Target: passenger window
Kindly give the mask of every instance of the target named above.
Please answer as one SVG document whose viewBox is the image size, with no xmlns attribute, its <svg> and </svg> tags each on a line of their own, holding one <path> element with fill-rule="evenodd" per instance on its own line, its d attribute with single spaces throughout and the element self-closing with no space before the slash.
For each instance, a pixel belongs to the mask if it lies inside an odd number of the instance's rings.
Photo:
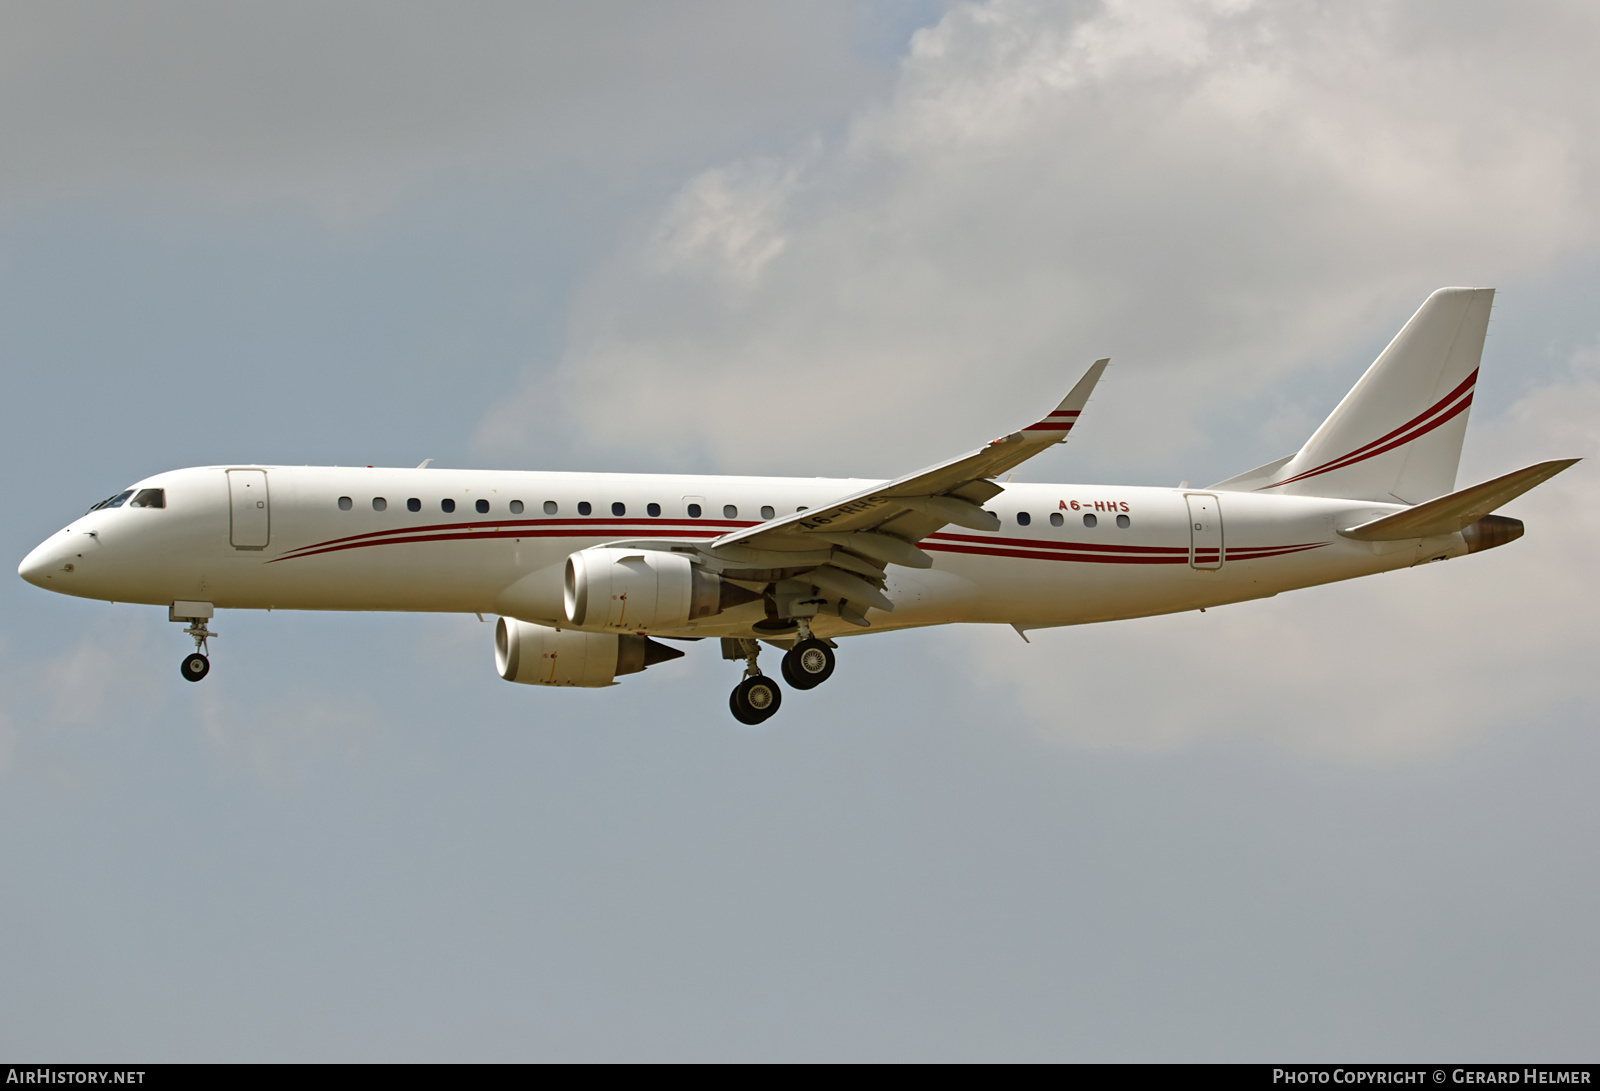
<svg viewBox="0 0 1600 1091">
<path fill-rule="evenodd" d="M 807 510 L 807 506 L 801 505 L 796 508 L 797 513 Z"/>
<path fill-rule="evenodd" d="M 771 505 L 766 505 L 761 508 L 761 515 L 764 520 L 769 520 L 775 517 L 775 510 Z"/>
<path fill-rule="evenodd" d="M 522 514 L 525 508 L 524 503 L 520 500 L 514 500 L 510 502 L 509 508 L 512 514 Z"/>
<path fill-rule="evenodd" d="M 1031 514 L 1026 512 L 1018 512 L 1016 518 L 1018 525 L 1023 526 L 1028 526 L 1031 522 Z"/>
<path fill-rule="evenodd" d="M 690 518 L 699 519 L 702 515 L 702 506 L 696 503 L 690 503 L 687 507 L 687 513 Z"/>
<path fill-rule="evenodd" d="M 1064 519 L 1061 513 L 1058 511 L 1050 514 L 1049 519 L 1051 526 L 1056 527 L 1060 527 L 1064 524 Z"/>
<path fill-rule="evenodd" d="M 613 502 L 611 506 L 611 511 L 613 516 L 620 517 L 625 515 L 626 511 L 625 505 L 621 502 Z"/>
<path fill-rule="evenodd" d="M 587 501 L 583 501 L 578 503 L 578 513 L 582 516 L 587 516 L 591 514 L 592 510 L 592 505 Z"/>
<path fill-rule="evenodd" d="M 131 508 L 164 508 L 164 489 L 143 489 L 128 503 Z"/>
<path fill-rule="evenodd" d="M 723 514 L 725 519 L 736 519 L 738 516 L 738 510 L 736 505 L 724 505 Z"/>
<path fill-rule="evenodd" d="M 1094 528 L 1097 524 L 1097 517 L 1092 513 L 1086 513 L 1083 517 L 1083 525 L 1088 528 Z"/>
<path fill-rule="evenodd" d="M 406 503 L 407 510 L 410 512 L 419 512 L 421 509 L 421 502 L 419 498 L 409 498 Z"/>
<path fill-rule="evenodd" d="M 543 512 L 548 515 L 553 515 L 557 514 L 559 509 L 556 501 L 548 500 L 543 503 Z"/>
<path fill-rule="evenodd" d="M 490 502 L 486 499 L 478 499 L 475 504 L 476 511 L 481 514 L 488 513 L 490 509 Z"/>
<path fill-rule="evenodd" d="M 1116 518 L 1116 525 L 1120 528 L 1125 529 L 1130 526 L 1130 519 L 1128 515 L 1124 514 L 1119 514 Z"/>
<path fill-rule="evenodd" d="M 342 511 L 348 511 L 352 510 L 353 504 L 352 498 L 348 496 L 342 496 L 338 498 L 337 507 Z"/>
<path fill-rule="evenodd" d="M 372 499 L 372 506 L 373 510 L 381 512 L 386 510 L 387 506 L 387 502 L 385 498 L 381 497 L 376 497 Z"/>
<path fill-rule="evenodd" d="M 453 513 L 456 508 L 456 502 L 452 499 L 446 498 L 441 501 L 441 510 L 445 513 Z"/>
<path fill-rule="evenodd" d="M 650 517 L 659 517 L 661 513 L 661 506 L 657 503 L 652 502 L 647 505 L 647 512 Z"/>
</svg>

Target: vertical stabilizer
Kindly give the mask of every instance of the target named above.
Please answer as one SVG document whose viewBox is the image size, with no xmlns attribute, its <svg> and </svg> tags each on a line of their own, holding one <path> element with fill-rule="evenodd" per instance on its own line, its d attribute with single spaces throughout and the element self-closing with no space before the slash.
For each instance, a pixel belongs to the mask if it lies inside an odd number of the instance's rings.
<svg viewBox="0 0 1600 1091">
<path fill-rule="evenodd" d="M 1452 492 L 1476 381 L 1494 289 L 1442 288 L 1433 293 L 1295 456 L 1271 472 L 1254 490 L 1414 504 Z"/>
</svg>

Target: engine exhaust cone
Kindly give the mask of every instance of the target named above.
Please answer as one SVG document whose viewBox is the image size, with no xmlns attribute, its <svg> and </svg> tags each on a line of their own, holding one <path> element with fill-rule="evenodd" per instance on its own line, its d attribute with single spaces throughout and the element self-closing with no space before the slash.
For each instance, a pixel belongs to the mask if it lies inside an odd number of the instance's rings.
<svg viewBox="0 0 1600 1091">
<path fill-rule="evenodd" d="M 1495 515 L 1488 515 L 1467 526 L 1461 533 L 1466 542 L 1469 554 L 1501 546 L 1522 537 L 1524 530 L 1523 521 L 1514 518 Z"/>
</svg>

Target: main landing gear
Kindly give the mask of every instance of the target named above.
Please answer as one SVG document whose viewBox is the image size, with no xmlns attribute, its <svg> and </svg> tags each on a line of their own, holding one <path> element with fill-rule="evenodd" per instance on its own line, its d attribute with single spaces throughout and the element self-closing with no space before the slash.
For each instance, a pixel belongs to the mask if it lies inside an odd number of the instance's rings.
<svg viewBox="0 0 1600 1091">
<path fill-rule="evenodd" d="M 782 691 L 774 681 L 761 673 L 758 663 L 760 641 L 741 637 L 738 643 L 746 662 L 745 676 L 730 696 L 730 708 L 735 718 L 744 724 L 757 725 L 774 715 L 781 705 Z M 812 636 L 808 623 L 801 621 L 799 628 L 800 640 L 783 655 L 781 672 L 786 682 L 795 690 L 808 690 L 819 685 L 830 677 L 836 665 L 836 655 L 829 644 Z M 738 653 L 724 653 L 736 658 Z"/>
<path fill-rule="evenodd" d="M 774 681 L 763 675 L 757 674 L 745 678 L 733 691 L 730 697 L 730 709 L 737 720 L 748 725 L 757 725 L 774 715 L 781 704 L 781 690 Z"/>
<path fill-rule="evenodd" d="M 758 640 L 742 638 L 739 642 L 746 661 L 745 676 L 730 696 L 730 709 L 737 720 L 748 725 L 760 724 L 775 714 L 781 704 L 781 690 L 773 681 L 762 674 L 758 664 L 760 645 Z"/>
<path fill-rule="evenodd" d="M 795 689 L 806 690 L 816 687 L 829 678 L 833 672 L 836 664 L 836 657 L 832 648 L 825 643 L 812 637 L 798 642 L 784 655 L 781 664 L 781 672 L 786 682 Z"/>
</svg>

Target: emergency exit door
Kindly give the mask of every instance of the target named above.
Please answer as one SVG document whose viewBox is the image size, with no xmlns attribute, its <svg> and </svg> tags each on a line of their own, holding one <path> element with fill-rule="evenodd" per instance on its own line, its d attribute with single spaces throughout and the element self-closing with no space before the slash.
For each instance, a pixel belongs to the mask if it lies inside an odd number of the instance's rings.
<svg viewBox="0 0 1600 1091">
<path fill-rule="evenodd" d="M 1223 528 L 1218 497 L 1210 494 L 1186 494 L 1190 525 L 1191 541 L 1190 563 L 1193 568 L 1207 570 L 1219 569 L 1223 562 Z"/>
<path fill-rule="evenodd" d="M 238 469 L 227 471 L 229 486 L 230 508 L 230 542 L 237 549 L 264 549 L 269 543 L 270 513 L 266 471 L 257 469 Z"/>
</svg>

